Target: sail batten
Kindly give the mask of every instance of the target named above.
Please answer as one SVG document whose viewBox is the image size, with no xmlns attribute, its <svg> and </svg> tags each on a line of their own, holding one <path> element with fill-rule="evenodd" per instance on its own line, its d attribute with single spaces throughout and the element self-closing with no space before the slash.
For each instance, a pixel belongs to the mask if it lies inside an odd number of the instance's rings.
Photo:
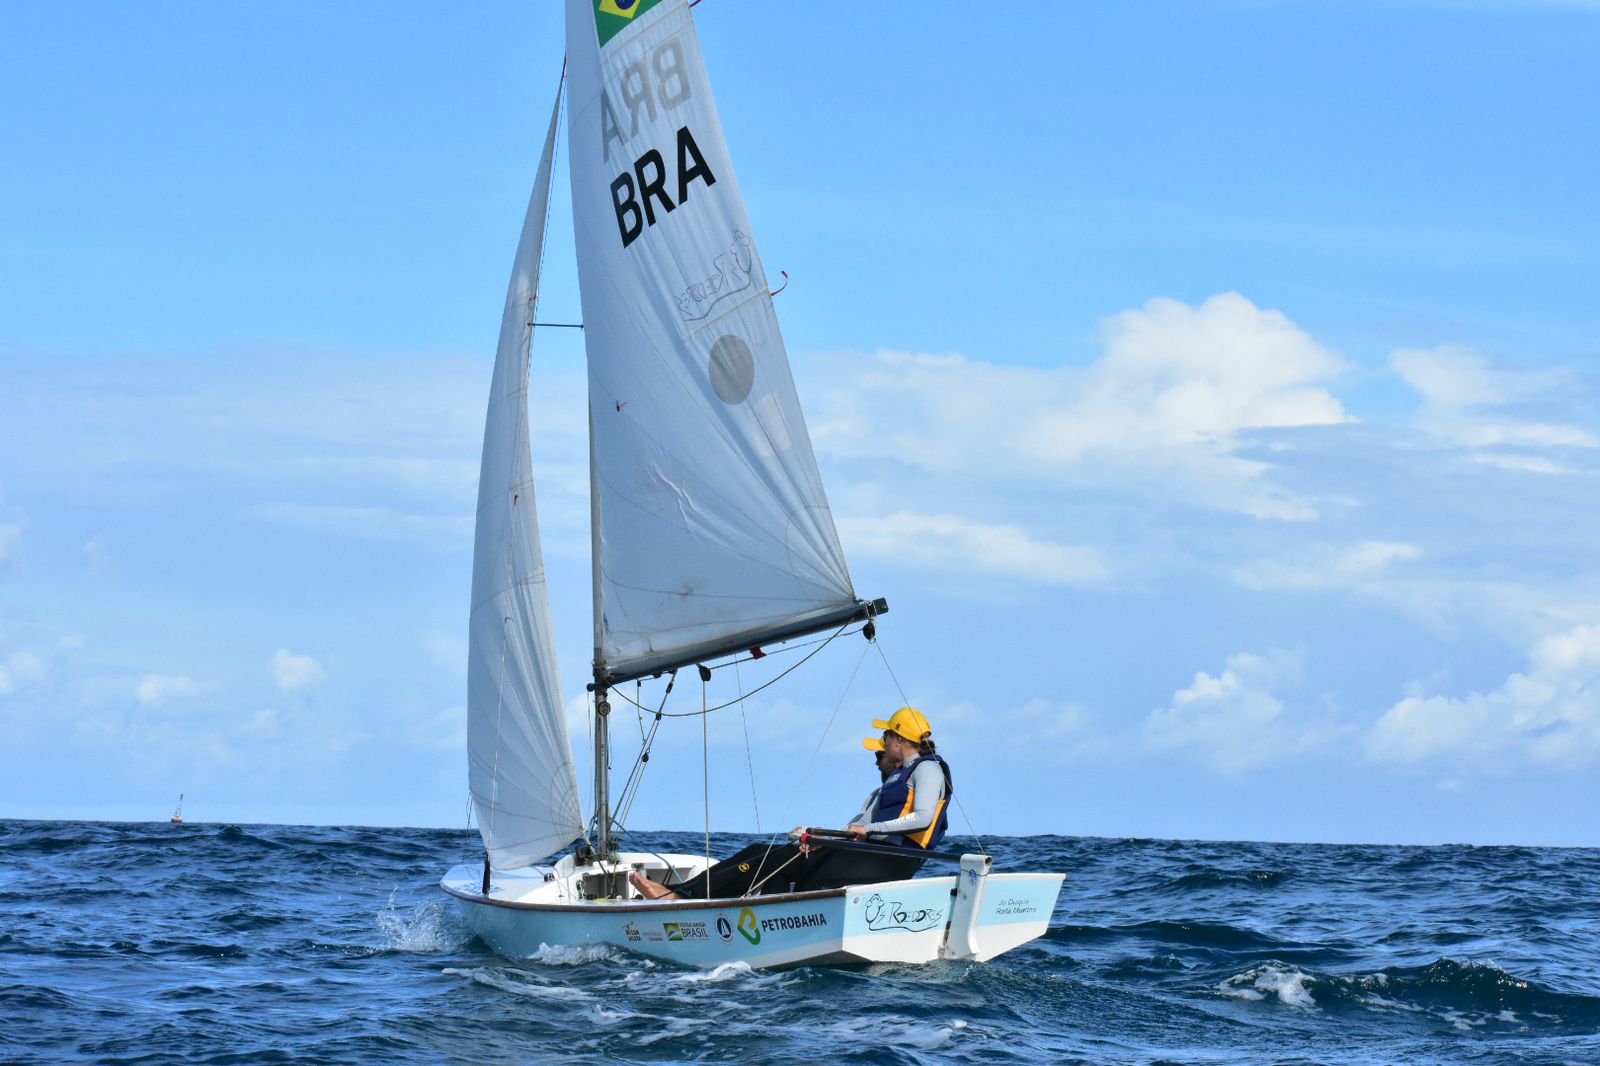
<svg viewBox="0 0 1600 1066">
<path fill-rule="evenodd" d="M 527 402 L 528 363 L 560 108 L 558 92 L 508 286 L 486 416 L 478 499 L 470 608 L 468 672 L 468 748 L 469 782 L 478 823 L 492 867 L 503 869 L 533 864 L 581 836 L 583 829 L 576 776 L 561 698 L 552 624 L 539 537 L 531 462 Z"/>
<path fill-rule="evenodd" d="M 568 0 L 569 162 L 589 376 L 597 677 L 643 676 L 676 659 L 690 662 L 706 648 L 729 647 L 824 616 L 849 615 L 858 605 L 801 412 L 764 271 L 729 157 L 686 0 L 644 0 L 613 12 L 591 0 Z"/>
</svg>

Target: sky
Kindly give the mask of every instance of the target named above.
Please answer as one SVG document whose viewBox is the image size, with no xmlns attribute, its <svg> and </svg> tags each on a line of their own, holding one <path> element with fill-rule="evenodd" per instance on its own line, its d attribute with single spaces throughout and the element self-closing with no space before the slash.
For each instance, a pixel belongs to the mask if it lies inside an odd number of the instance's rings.
<svg viewBox="0 0 1600 1066">
<path fill-rule="evenodd" d="M 857 591 L 890 600 L 877 645 L 840 640 L 782 682 L 706 719 L 666 720 L 628 825 L 750 832 L 843 821 L 875 782 L 859 739 L 905 699 L 925 712 L 956 777 L 956 832 L 1404 843 L 1600 845 L 1600 208 L 1600 5 L 1441 0 L 1000 5 L 775 5 L 706 0 L 694 10 L 724 129 L 768 270 L 806 416 Z M 558 3 L 0 4 L 0 818 L 166 819 L 181 792 L 192 820 L 466 827 L 466 623 L 478 451 L 501 300 L 563 55 Z M 591 773 L 583 689 L 591 642 L 583 356 L 577 332 L 545 331 L 533 356 L 534 461 L 562 669 L 581 781 Z M 556 192 L 541 302 L 547 320 L 580 317 L 564 175 Z M 718 671 L 704 698 L 725 703 L 795 662 Z M 642 724 L 625 706 L 612 716 L 617 780 L 628 776 Z M 703 695 L 686 679 L 671 707 L 694 710 Z"/>
</svg>

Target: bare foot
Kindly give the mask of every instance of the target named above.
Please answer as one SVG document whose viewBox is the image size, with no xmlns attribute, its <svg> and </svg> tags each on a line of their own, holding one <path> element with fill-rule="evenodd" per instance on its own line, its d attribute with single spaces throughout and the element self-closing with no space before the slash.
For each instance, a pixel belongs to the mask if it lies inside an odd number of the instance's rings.
<svg viewBox="0 0 1600 1066">
<path fill-rule="evenodd" d="M 629 874 L 629 881 L 642 896 L 648 899 L 676 898 L 678 894 L 648 878 L 642 872 L 634 871 Z"/>
</svg>

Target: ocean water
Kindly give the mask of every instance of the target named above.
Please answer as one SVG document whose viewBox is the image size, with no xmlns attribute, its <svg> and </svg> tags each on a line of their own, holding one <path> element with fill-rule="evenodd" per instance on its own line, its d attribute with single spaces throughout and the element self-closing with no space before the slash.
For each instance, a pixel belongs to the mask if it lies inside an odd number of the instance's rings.
<svg viewBox="0 0 1600 1066">
<path fill-rule="evenodd" d="M 475 834 L 445 830 L 0 821 L 0 1061 L 11 1063 L 625 1062 L 1072 1063 L 1600 1063 L 1600 850 L 1335 846 L 1040 837 L 986 840 L 1000 868 L 1067 871 L 1068 880 L 1047 936 L 988 964 L 693 971 L 607 949 L 547 949 L 532 959 L 500 959 L 469 935 L 435 881 L 448 866 L 478 855 Z M 658 832 L 630 838 L 641 847 L 696 851 L 702 836 Z M 714 851 L 731 852 L 744 838 L 713 837 Z"/>
</svg>

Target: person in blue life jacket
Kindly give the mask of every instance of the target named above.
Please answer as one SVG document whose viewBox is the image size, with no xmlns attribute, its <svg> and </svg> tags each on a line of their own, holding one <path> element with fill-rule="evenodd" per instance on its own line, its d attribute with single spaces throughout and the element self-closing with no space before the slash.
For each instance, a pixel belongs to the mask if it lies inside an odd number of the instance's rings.
<svg viewBox="0 0 1600 1066">
<path fill-rule="evenodd" d="M 899 763 L 899 769 L 887 778 L 879 791 L 875 808 L 868 821 L 855 820 L 846 828 L 852 837 L 897 844 L 921 851 L 936 849 L 948 828 L 948 805 L 954 794 L 950 766 L 937 754 L 930 723 L 922 713 L 908 706 L 900 708 L 888 721 L 875 720 L 873 726 L 883 730 L 882 738 L 865 738 L 863 744 L 870 749 L 880 748 Z"/>
</svg>

